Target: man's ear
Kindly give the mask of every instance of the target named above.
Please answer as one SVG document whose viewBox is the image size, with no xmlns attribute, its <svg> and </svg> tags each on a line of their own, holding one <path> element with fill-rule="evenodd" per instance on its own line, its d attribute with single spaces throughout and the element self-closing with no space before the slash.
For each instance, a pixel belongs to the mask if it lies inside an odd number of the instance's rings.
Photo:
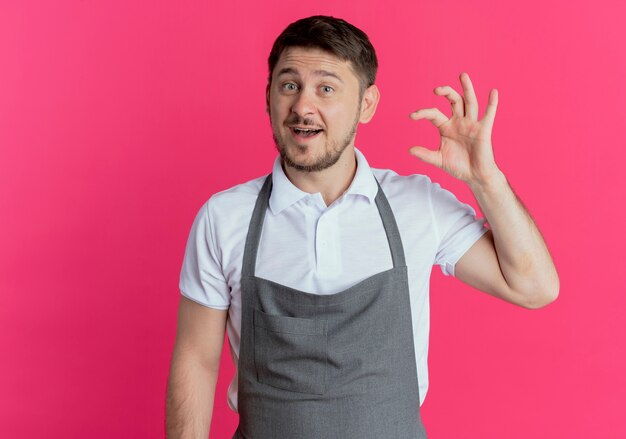
<svg viewBox="0 0 626 439">
<path fill-rule="evenodd" d="M 266 113 L 268 114 L 270 113 L 269 106 L 270 87 L 270 84 L 269 81 L 266 87 Z"/>
<path fill-rule="evenodd" d="M 366 123 L 370 121 L 374 115 L 380 98 L 380 94 L 379 90 L 375 84 L 373 84 L 365 90 L 361 102 L 361 111 L 359 121 L 361 123 Z"/>
</svg>

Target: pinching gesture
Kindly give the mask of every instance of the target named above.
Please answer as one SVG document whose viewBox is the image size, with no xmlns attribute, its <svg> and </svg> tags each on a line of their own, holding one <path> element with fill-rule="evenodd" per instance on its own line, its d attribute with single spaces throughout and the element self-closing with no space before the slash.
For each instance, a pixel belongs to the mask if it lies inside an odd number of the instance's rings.
<svg viewBox="0 0 626 439">
<path fill-rule="evenodd" d="M 450 101 L 452 109 L 452 115 L 450 119 L 437 108 L 420 109 L 410 114 L 412 120 L 428 119 L 438 128 L 441 136 L 441 143 L 439 149 L 435 151 L 419 146 L 410 147 L 409 153 L 427 163 L 435 165 L 457 178 L 469 184 L 474 183 L 480 183 L 488 180 L 500 170 L 495 163 L 491 141 L 491 134 L 498 101 L 498 93 L 496 89 L 491 90 L 487 107 L 482 119 L 478 121 L 478 105 L 475 93 L 468 73 L 461 73 L 460 78 L 464 96 L 462 96 L 450 86 L 435 87 L 434 93 L 445 97 Z"/>
</svg>

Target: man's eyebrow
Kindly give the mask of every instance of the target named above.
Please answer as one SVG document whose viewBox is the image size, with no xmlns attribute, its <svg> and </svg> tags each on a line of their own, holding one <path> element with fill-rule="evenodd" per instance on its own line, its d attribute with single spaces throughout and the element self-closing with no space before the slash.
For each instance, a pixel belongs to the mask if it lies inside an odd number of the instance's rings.
<svg viewBox="0 0 626 439">
<path fill-rule="evenodd" d="M 329 76 L 335 78 L 341 82 L 343 84 L 343 80 L 335 73 L 330 71 L 322 70 L 316 70 L 312 72 L 312 73 L 317 76 Z M 277 77 L 280 77 L 281 75 L 288 74 L 293 74 L 299 77 L 299 73 L 293 68 L 289 67 L 284 67 L 286 68 L 282 68 L 277 74 Z"/>
</svg>

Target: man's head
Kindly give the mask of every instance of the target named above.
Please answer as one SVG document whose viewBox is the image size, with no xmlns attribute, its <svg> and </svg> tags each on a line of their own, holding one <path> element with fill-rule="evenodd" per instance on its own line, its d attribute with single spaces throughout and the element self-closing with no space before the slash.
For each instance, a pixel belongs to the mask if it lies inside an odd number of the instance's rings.
<svg viewBox="0 0 626 439">
<path fill-rule="evenodd" d="M 319 49 L 329 53 L 344 61 L 348 61 L 351 67 L 359 79 L 361 97 L 366 89 L 375 83 L 378 64 L 376 53 L 367 35 L 361 30 L 342 19 L 328 16 L 317 15 L 295 21 L 285 28 L 275 41 L 268 58 L 269 75 L 268 80 L 268 88 L 271 83 L 274 69 L 281 55 L 287 48 L 296 47 Z"/>
<path fill-rule="evenodd" d="M 335 164 L 349 146 L 353 146 L 357 124 L 369 122 L 374 113 L 380 94 L 374 84 L 377 67 L 376 55 L 368 38 L 363 32 L 343 20 L 324 16 L 315 16 L 296 21 L 288 26 L 276 40 L 268 60 L 270 74 L 268 80 L 266 99 L 275 142 L 285 164 L 300 171 L 309 172 L 321 171 Z M 315 129 L 315 134 L 306 131 Z"/>
</svg>

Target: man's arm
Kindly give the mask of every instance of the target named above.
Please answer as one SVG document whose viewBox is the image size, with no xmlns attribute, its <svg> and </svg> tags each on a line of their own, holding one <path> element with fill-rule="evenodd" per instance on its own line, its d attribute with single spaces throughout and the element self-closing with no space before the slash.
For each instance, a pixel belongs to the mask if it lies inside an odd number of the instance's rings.
<svg viewBox="0 0 626 439">
<path fill-rule="evenodd" d="M 168 439 L 208 438 L 211 421 L 215 390 L 223 344 L 228 311 L 209 308 L 199 304 L 181 295 L 178 311 L 178 319 L 176 339 L 167 388 L 166 413 L 166 430 Z"/>
<path fill-rule="evenodd" d="M 420 146 L 411 147 L 409 152 L 425 162 L 437 166 L 470 186 L 491 228 L 461 258 L 455 266 L 455 276 L 466 283 L 495 296 L 527 308 L 536 308 L 546 305 L 557 298 L 559 287 L 559 279 L 551 257 L 544 241 L 534 222 L 520 201 L 516 197 L 503 174 L 495 163 L 491 138 L 498 100 L 498 90 L 491 90 L 487 107 L 482 119 L 478 121 L 478 104 L 469 75 L 462 73 L 460 79 L 463 90 L 463 96 L 448 86 L 434 88 L 434 94 L 446 97 L 452 108 L 452 116 L 448 118 L 436 108 L 417 110 L 409 115 L 413 120 L 428 119 L 439 129 L 441 137 L 440 147 L 436 152 Z"/>
<path fill-rule="evenodd" d="M 557 272 L 545 242 L 535 223 L 521 202 L 516 196 L 502 173 L 496 173 L 492 180 L 471 185 L 472 190 L 490 226 L 491 230 L 484 235 L 462 256 L 455 266 L 455 277 L 480 290 L 514 304 L 528 308 L 538 308 L 549 304 L 558 297 L 559 287 L 559 280 Z"/>
</svg>

